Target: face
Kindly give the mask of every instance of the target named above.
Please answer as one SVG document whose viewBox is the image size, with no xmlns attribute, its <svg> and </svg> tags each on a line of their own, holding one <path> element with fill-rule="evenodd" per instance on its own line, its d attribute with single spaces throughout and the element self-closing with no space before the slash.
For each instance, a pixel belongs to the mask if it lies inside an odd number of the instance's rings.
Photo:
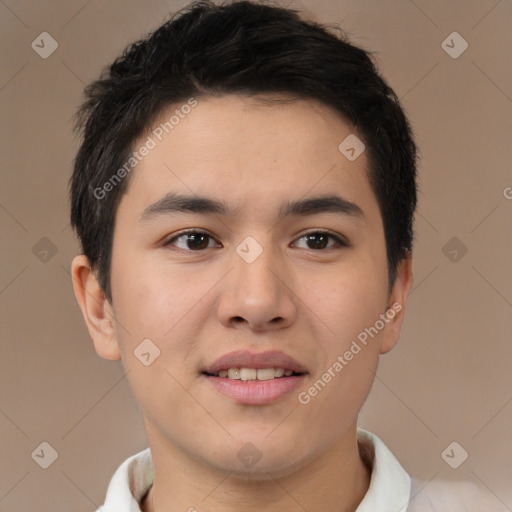
<svg viewBox="0 0 512 512">
<path fill-rule="evenodd" d="M 150 438 L 208 466 L 237 473 L 286 474 L 326 454 L 354 426 L 372 383 L 379 355 L 391 349 L 398 338 L 406 296 L 410 286 L 410 260 L 404 260 L 393 289 L 389 290 L 384 232 L 378 204 L 368 180 L 366 153 L 350 162 L 337 146 L 354 131 L 336 112 L 318 102 L 302 100 L 280 105 L 260 105 L 245 96 L 200 99 L 168 134 L 153 130 L 151 149 L 131 172 L 129 187 L 117 210 L 111 268 L 112 305 L 103 303 L 116 322 L 87 320 L 98 354 L 110 359 L 122 358 L 128 380 L 139 403 Z M 246 462 L 245 456 L 261 457 L 256 466 Z M 171 118 L 174 106 L 154 126 Z M 146 135 L 135 146 L 134 150 L 149 142 Z M 191 197 L 188 202 L 176 202 L 178 195 Z"/>
</svg>

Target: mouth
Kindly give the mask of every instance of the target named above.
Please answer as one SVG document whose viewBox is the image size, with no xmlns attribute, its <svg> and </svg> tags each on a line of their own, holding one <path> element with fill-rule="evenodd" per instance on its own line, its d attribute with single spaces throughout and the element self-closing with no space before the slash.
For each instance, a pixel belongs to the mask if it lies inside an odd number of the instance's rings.
<svg viewBox="0 0 512 512">
<path fill-rule="evenodd" d="M 305 367 L 289 356 L 279 351 L 269 351 L 261 353 L 254 353 L 242 350 L 226 354 L 200 372 L 221 394 L 235 400 L 238 404 L 255 405 L 261 405 L 273 403 L 289 393 L 303 382 L 308 373 Z"/>
<path fill-rule="evenodd" d="M 205 375 L 212 377 L 216 377 L 227 378 L 232 380 L 251 381 L 266 381 L 275 379 L 279 379 L 287 377 L 304 375 L 307 372 L 295 372 L 294 370 L 281 368 L 264 368 L 232 367 L 233 368 L 223 369 L 215 373 L 201 372 Z"/>
</svg>

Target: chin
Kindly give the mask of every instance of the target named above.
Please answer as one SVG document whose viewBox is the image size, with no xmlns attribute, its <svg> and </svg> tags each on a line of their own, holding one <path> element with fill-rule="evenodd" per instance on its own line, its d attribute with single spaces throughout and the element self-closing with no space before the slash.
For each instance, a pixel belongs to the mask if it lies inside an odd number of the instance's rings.
<svg viewBox="0 0 512 512">
<path fill-rule="evenodd" d="M 220 471 L 230 473 L 232 477 L 244 481 L 266 481 L 292 474 L 307 464 L 307 457 L 297 451 L 297 444 L 285 446 L 283 442 L 274 444 L 265 444 L 262 449 L 258 449 L 258 442 L 247 441 L 241 444 L 236 442 L 236 447 L 230 445 L 229 452 L 224 445 L 222 454 L 212 454 L 208 463 Z"/>
</svg>

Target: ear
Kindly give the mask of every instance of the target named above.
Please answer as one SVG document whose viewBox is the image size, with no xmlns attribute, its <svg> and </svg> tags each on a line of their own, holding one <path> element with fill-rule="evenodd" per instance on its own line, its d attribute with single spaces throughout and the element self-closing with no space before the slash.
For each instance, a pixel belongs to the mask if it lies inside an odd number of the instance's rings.
<svg viewBox="0 0 512 512">
<path fill-rule="evenodd" d="M 396 280 L 390 292 L 386 313 L 386 318 L 387 322 L 383 331 L 382 340 L 380 347 L 380 353 L 384 354 L 392 350 L 398 341 L 404 318 L 406 302 L 413 283 L 412 266 L 412 254 L 409 252 L 406 257 L 399 263 Z"/>
<path fill-rule="evenodd" d="M 72 260 L 71 270 L 74 292 L 82 312 L 91 337 L 94 343 L 95 349 L 98 355 L 105 359 L 112 360 L 120 360 L 121 356 L 114 324 L 115 322 L 114 313 L 111 305 L 106 298 L 92 270 L 86 255 L 78 255 Z"/>
</svg>

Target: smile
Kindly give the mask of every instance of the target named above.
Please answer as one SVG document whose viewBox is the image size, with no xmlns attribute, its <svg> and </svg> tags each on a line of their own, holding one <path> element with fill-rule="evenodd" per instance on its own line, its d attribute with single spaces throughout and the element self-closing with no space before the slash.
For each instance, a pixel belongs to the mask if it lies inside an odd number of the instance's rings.
<svg viewBox="0 0 512 512">
<path fill-rule="evenodd" d="M 276 368 L 264 368 L 260 369 L 250 368 L 228 368 L 230 369 L 225 369 L 210 375 L 216 377 L 226 378 L 234 380 L 249 381 L 253 381 L 257 380 L 262 381 L 270 380 L 285 377 L 289 377 L 293 375 L 301 375 L 290 369 Z"/>
</svg>

